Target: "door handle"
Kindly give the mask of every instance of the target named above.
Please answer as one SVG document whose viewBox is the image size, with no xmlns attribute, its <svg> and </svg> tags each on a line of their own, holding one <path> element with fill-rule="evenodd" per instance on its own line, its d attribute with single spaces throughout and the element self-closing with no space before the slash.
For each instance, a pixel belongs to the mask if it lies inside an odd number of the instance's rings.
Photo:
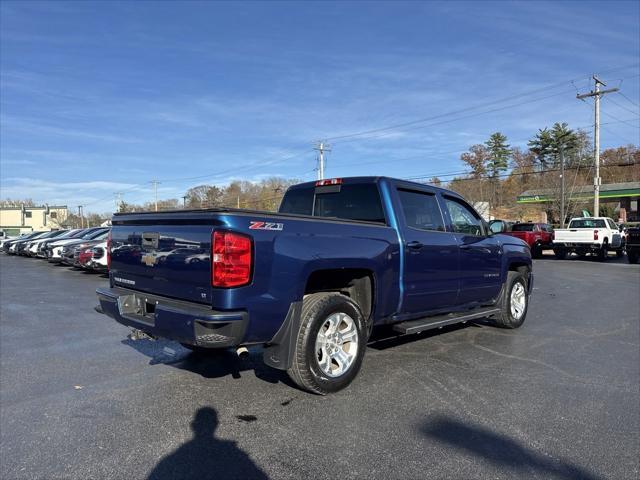
<svg viewBox="0 0 640 480">
<path fill-rule="evenodd" d="M 417 241 L 411 241 L 406 244 L 407 247 L 414 250 L 418 250 L 422 248 L 424 246 L 421 242 Z"/>
</svg>

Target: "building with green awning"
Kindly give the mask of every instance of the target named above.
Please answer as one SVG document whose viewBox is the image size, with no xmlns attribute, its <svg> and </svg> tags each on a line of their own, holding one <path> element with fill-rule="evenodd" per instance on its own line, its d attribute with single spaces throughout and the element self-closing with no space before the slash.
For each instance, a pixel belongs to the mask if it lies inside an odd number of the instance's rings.
<svg viewBox="0 0 640 480">
<path fill-rule="evenodd" d="M 601 185 L 599 198 L 602 203 L 616 203 L 624 221 L 638 221 L 638 203 L 640 199 L 640 182 L 627 182 L 619 183 L 605 184 Z M 517 197 L 517 204 L 540 204 L 553 201 L 558 192 L 546 189 L 530 190 L 523 193 Z M 572 188 L 567 188 L 566 193 L 567 197 L 574 201 L 584 201 L 593 200 L 594 196 L 594 190 L 592 185 L 589 185 Z"/>
</svg>

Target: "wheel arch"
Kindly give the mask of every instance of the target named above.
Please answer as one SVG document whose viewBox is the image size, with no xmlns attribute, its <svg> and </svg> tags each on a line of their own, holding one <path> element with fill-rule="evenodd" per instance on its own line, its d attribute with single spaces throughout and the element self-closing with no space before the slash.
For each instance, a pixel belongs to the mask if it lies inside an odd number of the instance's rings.
<svg viewBox="0 0 640 480">
<path fill-rule="evenodd" d="M 375 279 L 373 270 L 362 268 L 334 268 L 332 269 L 322 269 L 313 271 L 308 277 L 305 286 L 304 295 L 321 292 L 339 292 L 349 297 L 358 305 L 362 312 L 365 321 L 370 322 L 373 315 L 376 295 L 375 292 Z"/>
<path fill-rule="evenodd" d="M 368 328 L 372 325 L 376 295 L 375 290 L 376 286 L 374 271 L 364 268 L 333 268 L 315 270 L 309 274 L 305 283 L 302 298 L 291 303 L 286 318 L 278 331 L 266 345 L 263 354 L 263 359 L 266 364 L 274 368 L 285 370 L 289 369 L 292 363 L 296 338 L 300 329 L 303 300 L 305 295 L 322 292 L 336 292 L 346 295 L 357 304 L 361 311 Z"/>
</svg>

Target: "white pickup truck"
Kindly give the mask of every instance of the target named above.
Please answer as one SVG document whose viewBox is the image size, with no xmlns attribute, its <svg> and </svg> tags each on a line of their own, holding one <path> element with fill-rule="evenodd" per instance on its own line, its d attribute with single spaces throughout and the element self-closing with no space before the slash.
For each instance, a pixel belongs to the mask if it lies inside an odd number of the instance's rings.
<svg viewBox="0 0 640 480">
<path fill-rule="evenodd" d="M 554 229 L 553 249 L 557 259 L 565 259 L 567 254 L 573 252 L 583 257 L 590 253 L 596 255 L 601 262 L 606 259 L 609 251 L 615 251 L 618 257 L 623 256 L 623 248 L 622 239 L 618 227 L 612 219 L 607 217 L 583 217 L 571 219 L 567 229 Z"/>
</svg>

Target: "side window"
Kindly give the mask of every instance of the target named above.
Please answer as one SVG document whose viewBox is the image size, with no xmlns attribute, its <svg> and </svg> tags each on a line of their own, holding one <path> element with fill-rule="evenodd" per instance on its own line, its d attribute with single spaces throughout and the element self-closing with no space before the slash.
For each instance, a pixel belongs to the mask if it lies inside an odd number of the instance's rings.
<svg viewBox="0 0 640 480">
<path fill-rule="evenodd" d="M 451 198 L 445 197 L 445 202 L 452 221 L 454 232 L 458 233 L 462 233 L 467 235 L 480 236 L 484 235 L 482 221 L 476 213 L 464 204 Z"/>
<path fill-rule="evenodd" d="M 444 221 L 435 195 L 424 192 L 409 190 L 399 189 L 398 192 L 407 226 L 422 230 L 439 231 L 445 231 Z"/>
<path fill-rule="evenodd" d="M 609 225 L 610 229 L 614 230 L 618 230 L 618 228 L 614 222 L 612 220 L 608 219 L 607 218 L 607 222 Z"/>
</svg>

